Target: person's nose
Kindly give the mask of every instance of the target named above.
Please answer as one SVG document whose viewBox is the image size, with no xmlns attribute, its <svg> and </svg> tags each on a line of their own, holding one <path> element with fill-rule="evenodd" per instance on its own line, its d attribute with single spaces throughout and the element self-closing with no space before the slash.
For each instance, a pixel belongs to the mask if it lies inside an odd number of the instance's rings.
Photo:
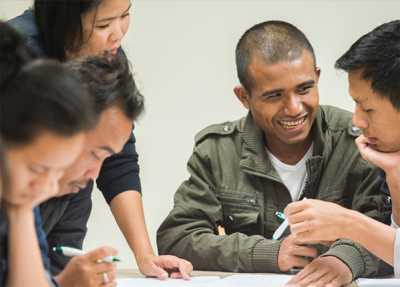
<svg viewBox="0 0 400 287">
<path fill-rule="evenodd" d="M 102 163 L 103 161 L 98 160 L 98 162 L 94 163 L 87 171 L 85 174 L 86 179 L 87 178 L 90 178 L 94 180 L 98 178 L 101 169 Z"/>
<path fill-rule="evenodd" d="M 109 36 L 109 41 L 112 42 L 121 41 L 124 36 L 124 33 L 122 28 L 122 24 L 120 20 L 116 20 L 114 24 L 113 26 L 112 24 L 112 30 Z"/>
<path fill-rule="evenodd" d="M 291 116 L 294 117 L 298 116 L 302 111 L 303 110 L 302 103 L 301 99 L 296 95 L 294 94 L 288 96 L 284 103 L 284 111 L 285 115 Z"/>
<path fill-rule="evenodd" d="M 357 127 L 363 128 L 364 129 L 368 128 L 368 122 L 365 118 L 364 113 L 361 107 L 360 108 L 358 104 L 356 104 L 356 106 L 353 118 L 353 124 Z"/>
</svg>

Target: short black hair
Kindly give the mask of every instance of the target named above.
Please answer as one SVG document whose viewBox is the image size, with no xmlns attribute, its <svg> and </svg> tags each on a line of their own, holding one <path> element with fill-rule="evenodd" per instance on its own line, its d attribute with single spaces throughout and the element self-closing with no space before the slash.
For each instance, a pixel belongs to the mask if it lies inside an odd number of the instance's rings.
<svg viewBox="0 0 400 287">
<path fill-rule="evenodd" d="M 114 55 L 107 55 L 103 57 L 95 56 L 82 57 L 69 61 L 65 65 L 71 69 L 79 79 L 82 86 L 86 88 L 93 98 L 94 112 L 98 118 L 103 111 L 112 106 L 116 106 L 122 110 L 125 116 L 133 122 L 136 121 L 144 109 L 144 98 L 140 93 L 135 84 L 128 60 L 123 55 L 118 54 Z"/>
<path fill-rule="evenodd" d="M 0 127 L 1 135 L 8 147 L 14 144 L 24 145 L 33 142 L 42 131 L 46 130 L 60 136 L 71 137 L 83 131 L 90 130 L 95 125 L 90 98 L 88 94 L 81 86 L 76 76 L 58 61 L 45 59 L 35 60 L 30 59 L 23 37 L 6 23 L 0 21 L 0 59 L 1 65 L 0 84 Z"/>
<path fill-rule="evenodd" d="M 74 53 L 79 51 L 84 43 L 84 33 L 82 24 L 81 15 L 93 11 L 97 12 L 99 6 L 103 0 L 46 0 L 35 0 L 32 10 L 35 16 L 35 21 L 41 36 L 40 39 L 43 43 L 47 55 L 52 58 L 55 58 L 61 61 L 66 61 L 66 51 Z"/>
<path fill-rule="evenodd" d="M 280 61 L 292 61 L 301 57 L 304 50 L 309 51 L 314 59 L 314 67 L 316 67 L 315 53 L 310 43 L 304 34 L 292 24 L 286 22 L 274 20 L 275 21 L 268 21 L 255 25 L 246 31 L 240 39 L 236 47 L 236 62 L 238 78 L 240 82 L 249 94 L 256 83 L 250 73 L 249 67 L 254 59 L 258 59 L 268 66 L 273 65 Z"/>
<path fill-rule="evenodd" d="M 396 110 L 400 112 L 400 20 L 396 20 L 381 25 L 370 32 L 364 35 L 353 44 L 348 51 L 337 60 L 334 68 L 343 70 L 347 72 L 363 69 L 361 79 L 367 81 L 371 81 L 371 89 L 382 98 L 389 100 Z"/>
</svg>

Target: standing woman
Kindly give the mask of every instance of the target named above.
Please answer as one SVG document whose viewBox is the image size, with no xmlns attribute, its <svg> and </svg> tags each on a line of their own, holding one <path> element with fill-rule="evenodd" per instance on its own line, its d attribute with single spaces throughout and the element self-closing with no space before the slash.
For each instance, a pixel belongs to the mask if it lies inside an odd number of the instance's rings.
<svg viewBox="0 0 400 287">
<path fill-rule="evenodd" d="M 87 111 L 92 109 L 90 98 L 81 88 L 80 83 L 71 72 L 57 61 L 49 60 L 40 60 L 30 61 L 30 54 L 24 43 L 24 39 L 7 24 L 0 22 L 0 127 L 1 137 L 5 146 L 5 160 L 1 159 L 1 163 L 8 162 L 9 182 L 2 192 L 0 227 L 0 286 L 53 286 L 57 285 L 46 270 L 48 266 L 47 256 L 48 248 L 45 235 L 40 225 L 40 213 L 37 205 L 58 193 L 58 181 L 63 174 L 65 168 L 73 163 L 83 148 L 85 132 L 93 127 L 95 118 Z M 1 174 L 6 172 L 2 165 Z"/>
<path fill-rule="evenodd" d="M 10 20 L 10 23 L 23 29 L 28 35 L 27 45 L 36 56 L 55 58 L 64 62 L 81 56 L 100 55 L 106 52 L 113 54 L 120 53 L 125 54 L 121 47 L 121 41 L 128 29 L 130 20 L 129 11 L 131 4 L 131 0 L 91 0 L 69 1 L 35 0 L 32 11 L 25 11 L 22 15 Z M 182 278 L 189 279 L 188 274 L 192 269 L 192 265 L 187 261 L 171 256 L 156 256 L 151 246 L 145 222 L 142 202 L 138 160 L 138 156 L 135 146 L 135 138 L 132 133 L 122 152 L 105 160 L 96 182 L 98 187 L 102 192 L 118 224 L 135 256 L 140 272 L 147 276 L 156 276 L 164 279 L 168 277 L 168 273 L 163 269 L 169 269 L 172 278 Z M 68 258 L 50 258 L 60 266 L 65 266 Z M 78 244 L 72 242 L 69 246 L 81 248 L 84 237 L 84 233 Z M 90 215 L 91 202 L 82 203 L 82 208 L 87 208 Z M 86 221 L 82 227 L 82 221 L 80 226 L 70 227 L 76 229 L 86 230 Z M 90 192 L 93 184 L 89 184 L 85 192 Z M 55 275 L 61 270 L 54 270 Z"/>
</svg>

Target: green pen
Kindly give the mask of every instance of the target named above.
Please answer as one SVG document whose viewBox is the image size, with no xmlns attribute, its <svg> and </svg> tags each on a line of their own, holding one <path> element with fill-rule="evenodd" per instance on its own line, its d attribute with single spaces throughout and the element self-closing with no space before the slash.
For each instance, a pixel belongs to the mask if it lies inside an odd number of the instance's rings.
<svg viewBox="0 0 400 287">
<path fill-rule="evenodd" d="M 281 224 L 275 232 L 272 237 L 271 242 L 273 242 L 279 238 L 283 233 L 289 225 L 289 223 L 288 221 L 284 219 L 283 223 Z M 282 214 L 283 213 L 277 212 L 277 216 L 281 218 Z M 307 198 L 305 197 L 301 200 L 306 200 Z M 284 215 L 283 216 L 284 218 Z"/>
<path fill-rule="evenodd" d="M 54 247 L 53 250 L 55 252 L 62 255 L 71 257 L 81 255 L 86 254 L 86 252 L 75 248 L 62 246 L 64 247 Z M 102 259 L 97 260 L 99 263 L 104 262 L 109 262 L 107 263 L 115 262 L 119 262 L 120 260 L 116 258 L 111 255 L 108 256 Z"/>
<path fill-rule="evenodd" d="M 280 212 L 276 212 L 276 214 L 283 222 L 285 219 L 284 213 Z"/>
</svg>

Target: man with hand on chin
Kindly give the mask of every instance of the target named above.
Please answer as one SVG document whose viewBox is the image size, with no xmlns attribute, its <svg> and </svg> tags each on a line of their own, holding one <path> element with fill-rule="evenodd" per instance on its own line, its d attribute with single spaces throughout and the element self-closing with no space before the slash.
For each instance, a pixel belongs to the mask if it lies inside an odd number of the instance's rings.
<svg viewBox="0 0 400 287">
<path fill-rule="evenodd" d="M 108 59 L 104 57 L 88 57 L 78 58 L 65 64 L 75 72 L 81 82 L 82 86 L 88 90 L 93 99 L 94 112 L 98 119 L 97 126 L 86 134 L 84 148 L 75 163 L 66 170 L 64 176 L 59 180 L 60 190 L 58 196 L 41 204 L 42 227 L 46 234 L 50 249 L 60 246 L 67 246 L 81 249 L 86 232 L 86 225 L 91 209 L 91 192 L 82 189 L 98 177 L 104 160 L 112 155 L 120 153 L 131 134 L 132 122 L 138 118 L 144 107 L 144 99 L 137 89 L 130 71 L 128 61 L 119 54 Z M 51 271 L 61 286 L 99 286 L 103 284 L 109 286 L 114 286 L 116 263 L 98 262 L 96 261 L 110 255 L 116 256 L 117 251 L 110 247 L 102 247 L 86 254 L 71 258 L 52 252 L 49 255 L 51 262 Z M 163 269 L 169 269 L 172 278 L 184 278 L 189 281 L 189 275 L 193 268 L 189 262 L 172 256 L 157 256 L 157 266 L 150 266 L 157 269 L 157 276 L 165 280 L 170 275 Z M 135 220 L 135 218 L 130 218 L 126 220 Z"/>
<path fill-rule="evenodd" d="M 349 86 L 349 93 L 356 103 L 356 107 L 353 120 L 354 124 L 363 129 L 363 134 L 357 138 L 356 143 L 363 158 L 378 167 L 383 183 L 381 187 L 381 194 L 385 204 L 383 208 L 386 223 L 391 225 L 391 227 L 374 220 L 356 211 L 346 209 L 336 204 L 312 200 L 290 204 L 285 210 L 285 215 L 291 226 L 291 231 L 300 241 L 319 240 L 335 240 L 342 237 L 351 239 L 359 244 L 394 267 L 396 277 L 400 275 L 400 125 L 400 21 L 396 20 L 382 25 L 360 38 L 336 63 L 335 67 L 348 72 Z M 294 286 L 298 282 L 293 280 Z"/>
<path fill-rule="evenodd" d="M 181 185 L 175 195 L 174 208 L 159 228 L 157 241 L 160 254 L 171 254 L 191 261 L 195 269 L 240 272 L 285 272 L 296 266 L 305 267 L 302 275 L 307 284 L 302 283 L 298 286 L 324 286 L 328 283 L 338 286 L 350 283 L 354 278 L 376 275 L 382 262 L 353 241 L 344 239 L 329 247 L 320 245 L 312 246 L 316 241 L 301 242 L 287 229 L 279 240 L 271 241 L 272 235 L 282 222 L 275 213 L 283 211 L 287 205 L 307 197 L 334 202 L 346 207 L 365 213 L 369 216 L 382 221 L 383 217 L 380 210 L 383 203 L 378 192 L 381 182 L 376 168 L 362 159 L 354 141 L 361 133 L 352 123 L 352 113 L 329 106 L 319 106 L 318 81 L 322 70 L 316 66 L 313 48 L 303 33 L 291 24 L 280 21 L 268 21 L 251 27 L 241 38 L 236 49 L 237 72 L 241 85 L 233 88 L 237 97 L 249 112 L 247 116 L 234 122 L 213 125 L 196 134 L 194 151 L 188 163 L 190 178 Z M 227 235 L 219 235 L 218 226 L 224 227 Z"/>
</svg>

